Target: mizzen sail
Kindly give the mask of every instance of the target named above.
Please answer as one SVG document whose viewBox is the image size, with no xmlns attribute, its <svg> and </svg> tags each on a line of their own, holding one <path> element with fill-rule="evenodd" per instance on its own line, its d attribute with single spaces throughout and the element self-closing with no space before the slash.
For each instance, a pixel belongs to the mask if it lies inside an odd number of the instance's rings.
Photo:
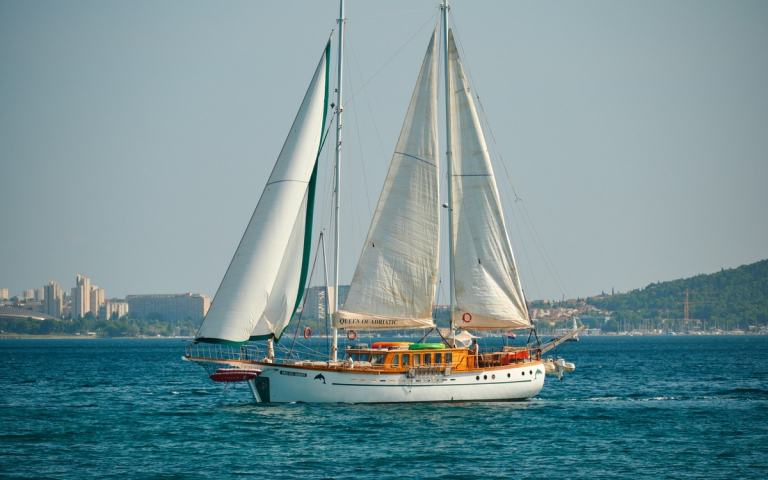
<svg viewBox="0 0 768 480">
<path fill-rule="evenodd" d="M 450 121 L 452 162 L 453 214 L 452 234 L 454 239 L 454 280 L 457 311 L 454 315 L 459 324 L 469 329 L 491 329 L 530 328 L 531 325 L 509 239 L 507 235 L 498 191 L 488 151 L 467 80 L 451 31 L 449 31 L 449 64 L 450 86 L 449 91 L 452 114 Z"/>
<path fill-rule="evenodd" d="M 328 92 L 329 42 L 326 47 L 290 131 L 243 237 L 206 316 L 196 336 L 196 341 L 234 345 L 243 344 L 251 338 L 279 338 L 290 320 L 302 295 L 308 262 L 308 238 L 312 229 L 312 210 L 317 159 L 325 120 Z"/>
<path fill-rule="evenodd" d="M 334 315 L 334 327 L 344 329 L 359 328 L 367 330 L 386 329 L 416 329 L 433 327 L 432 308 L 437 282 L 439 224 L 437 110 L 437 59 L 435 52 L 437 33 L 434 32 L 427 51 L 375 213 L 344 306 Z"/>
</svg>

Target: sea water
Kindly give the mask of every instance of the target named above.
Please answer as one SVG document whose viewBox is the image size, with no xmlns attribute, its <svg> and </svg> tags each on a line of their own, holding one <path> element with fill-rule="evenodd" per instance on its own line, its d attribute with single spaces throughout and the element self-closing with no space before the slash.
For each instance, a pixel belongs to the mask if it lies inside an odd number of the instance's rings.
<svg viewBox="0 0 768 480">
<path fill-rule="evenodd" d="M 201 367 L 180 360 L 185 350 L 181 340 L 0 340 L 0 479 L 188 479 L 465 478 L 687 478 L 768 479 L 768 336 L 666 337 L 583 337 L 580 342 L 561 345 L 556 353 L 577 365 L 561 382 L 549 375 L 539 396 L 523 402 L 369 405 L 321 404 L 255 405 L 246 385 L 211 383 Z"/>
</svg>

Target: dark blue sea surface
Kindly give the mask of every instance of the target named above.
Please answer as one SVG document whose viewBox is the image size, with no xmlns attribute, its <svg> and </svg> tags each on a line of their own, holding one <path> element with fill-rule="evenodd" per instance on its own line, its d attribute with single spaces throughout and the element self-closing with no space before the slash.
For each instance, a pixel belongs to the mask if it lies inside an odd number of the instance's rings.
<svg viewBox="0 0 768 480">
<path fill-rule="evenodd" d="M 541 393 L 533 400 L 511 403 L 474 403 L 374 405 L 254 405 L 248 387 L 212 383 L 200 367 L 180 360 L 185 348 L 180 340 L 0 340 L 0 478 L 69 479 L 199 479 L 262 478 L 274 479 L 401 478 L 686 478 L 768 479 L 768 336 L 730 336 L 726 337 L 590 337 L 560 346 L 557 352 L 578 367 L 561 382 L 549 375 Z"/>
</svg>

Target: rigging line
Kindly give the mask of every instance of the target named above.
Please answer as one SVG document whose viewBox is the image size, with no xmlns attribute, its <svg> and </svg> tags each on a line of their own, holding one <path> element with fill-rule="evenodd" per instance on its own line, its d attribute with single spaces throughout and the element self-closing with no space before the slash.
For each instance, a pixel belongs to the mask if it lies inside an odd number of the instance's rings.
<svg viewBox="0 0 768 480">
<path fill-rule="evenodd" d="M 549 265 L 546 258 L 542 252 L 538 242 L 536 241 L 536 237 L 533 232 L 532 227 L 526 219 L 526 217 L 523 213 L 521 208 L 517 201 L 513 204 L 520 210 L 521 217 L 527 231 L 533 241 L 535 247 L 538 252 L 551 276 L 555 281 L 557 288 L 562 292 L 560 286 L 557 282 Z"/>
<path fill-rule="evenodd" d="M 541 291 L 539 287 L 533 266 L 531 262 L 532 257 L 528 252 L 524 235 L 522 235 L 523 230 L 520 226 L 517 216 L 515 213 L 516 209 L 514 207 L 506 209 L 504 212 L 505 221 L 508 216 L 511 216 L 515 226 L 515 233 L 520 241 L 516 244 L 522 247 L 526 263 L 527 263 L 530 274 L 530 278 L 533 282 L 536 295 L 541 296 Z M 521 199 L 515 195 L 515 199 L 512 199 L 509 188 L 505 188 L 501 189 L 508 205 L 515 205 L 516 201 Z M 531 239 L 535 242 L 535 238 L 526 223 L 526 229 L 527 229 Z M 499 162 L 502 162 L 499 157 Z M 518 270 L 518 277 L 519 275 L 519 268 Z"/>
<path fill-rule="evenodd" d="M 372 216 L 370 201 L 368 193 L 370 191 L 368 187 L 362 143 L 360 132 L 359 119 L 356 107 L 356 102 L 352 101 L 352 113 L 354 114 L 354 118 L 358 142 L 359 158 L 364 181 L 365 193 L 365 197 L 368 209 L 369 216 Z M 349 67 L 347 70 L 348 80 L 348 84 L 352 87 L 352 76 Z M 359 65 L 353 50 L 352 52 L 352 56 L 359 73 Z M 347 52 L 353 49 L 348 44 L 344 54 L 349 55 Z M 348 59 L 347 63 L 349 66 L 350 62 Z M 366 92 L 366 99 L 367 97 L 367 90 Z"/>
<path fill-rule="evenodd" d="M 366 88 L 362 87 L 361 89 L 364 94 L 375 133 L 378 141 L 382 156 L 382 160 L 386 162 L 386 154 L 376 120 L 371 103 L 370 97 Z M 363 83 L 362 74 L 360 70 L 354 50 L 350 45 L 348 50 L 351 50 L 351 54 L 355 62 L 354 64 L 357 68 L 357 73 L 359 77 L 361 84 Z"/>
<path fill-rule="evenodd" d="M 512 218 L 515 224 L 516 231 L 520 238 L 520 244 L 522 247 L 524 255 L 528 264 L 528 267 L 531 273 L 530 276 L 533 282 L 535 291 L 538 296 L 541 296 L 541 292 L 539 288 L 531 261 L 531 256 L 528 254 L 526 245 L 523 236 L 519 233 L 523 231 L 522 230 L 519 225 L 516 213 L 514 208 L 510 209 L 512 214 Z M 509 194 L 507 191 L 507 197 Z"/>
<path fill-rule="evenodd" d="M 526 216 L 523 216 L 523 221 L 531 236 L 534 240 L 534 244 L 536 247 L 539 254 L 544 261 L 545 266 L 549 272 L 561 294 L 565 294 L 564 287 L 561 282 L 558 284 L 558 279 L 554 272 L 553 273 L 554 265 L 542 251 L 543 245 L 539 236 L 534 234 L 535 228 L 528 214 L 528 221 L 526 221 Z M 524 202 L 515 202 L 519 209 L 518 203 L 523 205 L 523 209 L 526 213 Z"/>
<path fill-rule="evenodd" d="M 298 337 L 299 330 L 303 317 L 306 305 L 308 298 L 306 285 L 305 285 L 303 302 L 302 303 L 302 312 L 299 316 L 297 323 L 293 341 L 290 349 L 288 353 L 289 357 L 292 353 Z M 318 256 L 317 254 L 319 250 L 320 246 L 320 240 L 319 238 L 317 247 L 315 251 L 315 257 L 310 274 L 307 278 L 306 282 L 309 284 L 314 275 L 315 267 L 317 263 Z"/>
<path fill-rule="evenodd" d="M 554 265 L 549 255 L 543 242 L 540 237 L 536 228 L 531 219 L 524 202 L 521 200 L 520 204 L 522 205 L 525 213 L 529 220 L 543 249 L 556 274 L 564 291 L 564 293 L 570 297 L 570 295 L 565 287 L 564 283 L 560 277 L 558 272 Z"/>
<path fill-rule="evenodd" d="M 329 190 L 328 186 L 330 178 L 334 178 L 335 170 L 334 162 L 330 162 L 328 158 L 330 154 L 330 151 L 325 151 L 326 157 L 326 161 L 324 162 L 326 166 L 323 189 L 322 188 L 323 196 L 323 201 L 317 205 L 322 206 L 320 220 L 320 226 L 324 226 L 329 213 L 330 205 L 333 201 L 333 192 L 329 203 L 329 199 L 326 196 Z M 326 138 L 333 124 L 333 117 L 337 113 L 334 111 L 326 133 Z M 329 174 L 328 167 L 330 165 L 334 165 L 330 172 L 331 174 L 329 178 Z"/>
<path fill-rule="evenodd" d="M 360 208 L 355 208 L 357 203 L 352 200 L 355 192 L 352 171 L 351 153 L 349 148 L 343 151 L 346 155 L 346 163 L 349 168 L 347 169 L 348 173 L 345 177 L 347 182 L 347 192 L 351 192 L 347 196 L 348 198 L 347 202 L 348 211 L 353 213 L 347 216 L 351 221 L 352 225 L 346 229 L 351 238 L 351 247 L 350 251 L 357 251 L 358 241 L 361 246 L 362 251 L 362 245 L 368 235 L 361 232 L 364 224 L 361 220 L 360 215 Z M 362 237 L 359 241 L 357 237 Z M 347 132 L 347 139 L 349 134 Z"/>
<path fill-rule="evenodd" d="M 432 17 L 430 17 L 427 21 L 417 29 L 416 33 L 407 40 L 375 73 L 361 86 L 359 90 L 355 92 L 346 100 L 345 105 L 350 101 L 387 66 L 413 39 L 423 30 L 426 25 L 430 23 L 434 17 L 438 15 L 436 12 Z M 349 38 L 349 31 L 348 29 L 344 30 Z"/>
<path fill-rule="evenodd" d="M 325 287 L 326 306 L 325 311 L 326 323 L 325 327 L 326 339 L 326 346 L 329 357 L 329 359 L 333 359 L 333 348 L 331 344 L 331 325 L 330 327 L 331 320 L 329 317 L 328 312 L 330 303 L 328 297 L 328 269 L 326 248 L 323 231 L 320 235 L 320 242 L 322 243 L 323 261 L 323 271 Z M 332 315 L 336 313 L 333 311 Z"/>
</svg>

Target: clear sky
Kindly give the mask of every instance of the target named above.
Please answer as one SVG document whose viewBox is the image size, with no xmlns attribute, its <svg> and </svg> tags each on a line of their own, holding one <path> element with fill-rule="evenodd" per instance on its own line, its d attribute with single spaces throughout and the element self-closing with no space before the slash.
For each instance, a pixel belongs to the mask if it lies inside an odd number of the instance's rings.
<svg viewBox="0 0 768 480">
<path fill-rule="evenodd" d="M 56 280 L 67 292 L 81 272 L 115 298 L 128 294 L 200 292 L 213 297 L 255 206 L 338 15 L 337 1 L 20 1 L 0 0 L 0 285 L 14 295 Z M 509 229 L 527 296 L 534 299 L 585 296 L 731 268 L 768 257 L 768 1 L 465 1 L 451 1 L 455 30 L 501 156 L 522 204 L 503 193 Z M 348 1 L 343 199 L 342 284 L 351 279 L 437 13 L 436 1 L 352 1 Z M 330 153 L 322 155 L 318 225 L 328 225 Z M 496 174 L 505 193 L 510 185 L 499 162 Z M 536 233 L 522 226 L 528 212 Z"/>
</svg>

